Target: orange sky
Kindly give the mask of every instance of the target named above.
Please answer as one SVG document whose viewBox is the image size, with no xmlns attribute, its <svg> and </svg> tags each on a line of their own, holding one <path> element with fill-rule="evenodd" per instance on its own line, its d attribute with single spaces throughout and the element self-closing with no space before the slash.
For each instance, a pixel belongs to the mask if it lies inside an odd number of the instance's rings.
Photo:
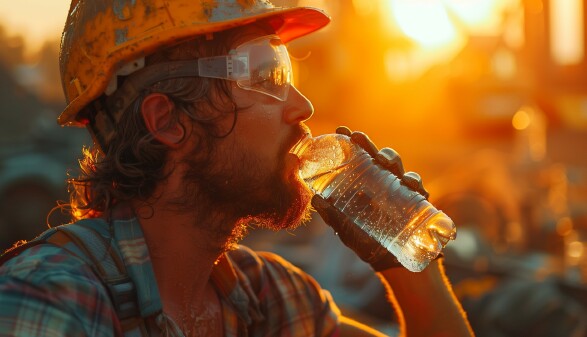
<svg viewBox="0 0 587 337">
<path fill-rule="evenodd" d="M 27 51 L 30 52 L 38 48 L 43 41 L 47 39 L 59 39 L 64 22 L 69 8 L 70 0 L 0 0 L 0 21 L 7 31 L 9 35 L 22 35 L 27 39 L 30 44 Z"/>
<path fill-rule="evenodd" d="M 39 46 L 42 41 L 48 38 L 58 38 L 62 28 L 69 5 L 70 0 L 0 0 L 0 21 L 4 22 L 9 34 L 21 33 L 30 41 L 33 49 Z M 503 6 L 504 4 L 514 2 L 514 0 L 414 0 L 407 1 L 403 0 L 353 0 L 357 7 L 366 2 L 375 3 L 414 3 L 418 4 L 443 3 L 454 9 L 467 23 L 482 29 L 492 25 L 496 16 L 495 9 Z M 303 0 L 303 5 L 310 5 L 319 6 L 328 2 L 322 0 Z"/>
</svg>

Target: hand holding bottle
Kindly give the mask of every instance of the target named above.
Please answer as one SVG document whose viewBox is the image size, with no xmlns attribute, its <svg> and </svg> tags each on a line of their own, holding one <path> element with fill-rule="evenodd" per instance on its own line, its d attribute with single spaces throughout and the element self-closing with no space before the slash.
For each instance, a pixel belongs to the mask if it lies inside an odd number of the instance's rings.
<svg viewBox="0 0 587 337">
<path fill-rule="evenodd" d="M 402 267 L 397 258 L 381 245 L 358 227 L 345 215 L 325 200 L 319 195 L 315 195 L 312 199 L 312 205 L 319 214 L 326 224 L 333 228 L 334 232 L 338 235 L 343 244 L 352 249 L 359 258 L 370 265 L 377 272 L 396 267 Z"/>
<path fill-rule="evenodd" d="M 359 131 L 352 132 L 347 126 L 341 126 L 336 129 L 336 133 L 344 135 L 350 138 L 352 142 L 358 145 L 368 153 L 374 160 L 376 164 L 389 171 L 399 178 L 404 185 L 428 199 L 429 194 L 422 184 L 422 180 L 418 173 L 409 171 L 410 172 L 405 172 L 400 155 L 394 150 L 388 147 L 378 150 L 375 144 L 371 141 L 367 135 Z"/>
<path fill-rule="evenodd" d="M 379 151 L 366 135 L 342 127 L 337 129 L 337 133 L 304 140 L 291 151 L 301 159 L 300 175 L 316 195 L 312 203 L 327 223 L 334 228 L 346 245 L 350 247 L 365 261 L 371 264 L 375 270 L 382 270 L 397 264 L 397 260 L 410 271 L 422 271 L 432 259 L 436 258 L 449 240 L 454 238 L 456 234 L 452 221 L 443 213 L 439 211 L 426 200 L 428 194 L 421 182 L 419 175 L 410 172 L 404 173 L 402 162 L 398 154 L 391 149 L 385 148 Z M 397 259 L 391 257 L 390 251 Z"/>
<path fill-rule="evenodd" d="M 396 257 L 375 240 L 366 233 L 357 227 L 347 216 L 331 205 L 317 193 L 312 199 L 312 205 L 316 211 L 320 214 L 325 223 L 332 227 L 344 244 L 355 252 L 359 258 L 370 265 L 376 271 L 380 271 L 396 267 L 403 267 Z M 390 148 L 385 148 L 378 150 L 375 144 L 371 141 L 367 135 L 362 132 L 353 132 L 345 126 L 341 126 L 336 129 L 336 133 L 348 136 L 351 140 L 365 150 L 375 161 L 379 165 L 401 178 L 405 176 L 408 177 L 405 185 L 428 198 L 428 193 L 423 186 L 419 175 L 415 173 L 411 172 L 404 174 L 403 164 L 399 155 L 396 151 Z"/>
</svg>

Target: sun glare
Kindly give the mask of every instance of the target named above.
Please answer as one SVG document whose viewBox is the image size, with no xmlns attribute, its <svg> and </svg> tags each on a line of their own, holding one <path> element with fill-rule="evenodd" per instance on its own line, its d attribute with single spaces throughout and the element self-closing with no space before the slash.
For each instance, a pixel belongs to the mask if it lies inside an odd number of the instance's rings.
<svg viewBox="0 0 587 337">
<path fill-rule="evenodd" d="M 453 12 L 468 28 L 474 31 L 481 32 L 493 29 L 499 24 L 500 16 L 493 12 L 498 8 L 497 4 L 499 0 L 443 0 L 449 10 Z"/>
<path fill-rule="evenodd" d="M 399 27 L 402 32 L 424 47 L 434 47 L 447 44 L 454 40 L 457 36 L 457 32 L 448 15 L 444 6 L 441 1 L 435 0 L 389 0 L 387 9 Z"/>
</svg>

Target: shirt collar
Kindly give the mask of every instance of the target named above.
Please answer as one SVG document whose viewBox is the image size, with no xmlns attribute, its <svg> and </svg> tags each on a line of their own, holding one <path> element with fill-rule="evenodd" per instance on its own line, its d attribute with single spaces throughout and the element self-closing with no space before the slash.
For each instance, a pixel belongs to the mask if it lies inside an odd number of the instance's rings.
<svg viewBox="0 0 587 337">
<path fill-rule="evenodd" d="M 253 320 L 258 321 L 264 318 L 261 312 L 258 299 L 247 278 L 244 274 L 232 260 L 229 253 L 225 253 L 220 258 L 212 271 L 211 278 L 213 283 L 218 290 L 221 296 L 227 303 L 231 305 L 238 315 L 247 325 L 251 324 Z"/>
</svg>

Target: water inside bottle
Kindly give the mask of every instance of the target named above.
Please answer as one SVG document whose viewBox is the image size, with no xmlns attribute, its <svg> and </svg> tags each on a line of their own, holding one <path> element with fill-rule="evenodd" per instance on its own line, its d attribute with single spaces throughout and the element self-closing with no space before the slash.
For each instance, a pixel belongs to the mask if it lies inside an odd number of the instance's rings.
<svg viewBox="0 0 587 337">
<path fill-rule="evenodd" d="M 358 227 L 396 256 L 401 263 L 410 271 L 422 271 L 441 251 L 444 246 L 454 235 L 454 225 L 450 219 L 427 202 L 421 195 L 402 186 L 398 178 L 372 165 L 369 155 L 361 155 L 346 166 L 338 171 L 322 191 L 321 195 L 349 217 Z M 372 179 L 362 179 L 363 174 Z M 321 177 L 316 181 L 326 178 Z"/>
<path fill-rule="evenodd" d="M 402 232 L 395 239 L 384 246 L 394 254 L 402 264 L 409 270 L 417 272 L 423 270 L 432 259 L 436 258 L 441 251 L 448 242 L 456 238 L 456 233 L 454 224 L 450 218 L 429 204 L 427 204 L 413 216 Z"/>
<path fill-rule="evenodd" d="M 413 271 L 421 271 L 437 256 L 448 241 L 455 238 L 456 233 L 453 221 L 429 203 L 420 194 L 404 187 L 394 175 L 373 165 L 371 157 L 362 150 L 353 149 L 351 143 L 339 140 L 338 137 L 322 137 L 319 141 L 309 138 L 302 141 L 291 151 L 300 158 L 300 176 L 312 191 L 320 195 L 345 214 L 362 230 L 396 256 L 407 269 Z M 369 179 L 361 179 L 364 174 Z"/>
<path fill-rule="evenodd" d="M 350 144 L 338 141 L 336 138 L 324 138 L 317 142 L 310 138 L 301 141 L 301 142 L 292 149 L 292 153 L 298 156 L 301 160 L 301 164 L 299 170 L 299 175 L 315 193 L 321 193 L 323 189 L 344 167 L 353 156 Z"/>
</svg>

